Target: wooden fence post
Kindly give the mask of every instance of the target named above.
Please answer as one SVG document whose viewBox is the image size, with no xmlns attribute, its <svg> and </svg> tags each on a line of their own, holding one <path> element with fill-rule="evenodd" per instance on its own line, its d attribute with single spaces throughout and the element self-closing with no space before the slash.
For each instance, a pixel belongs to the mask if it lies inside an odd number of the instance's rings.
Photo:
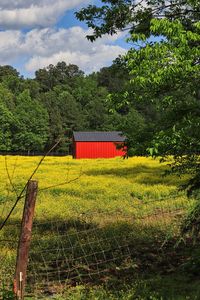
<svg viewBox="0 0 200 300">
<path fill-rule="evenodd" d="M 23 214 L 21 226 L 21 229 L 19 241 L 17 255 L 15 275 L 14 284 L 14 292 L 17 298 L 21 300 L 24 299 L 24 294 L 26 278 L 26 274 L 28 261 L 29 245 L 30 247 L 31 237 L 32 227 L 34 214 L 35 204 L 37 195 L 38 187 L 38 182 L 34 180 L 30 180 L 27 185 L 27 188 L 25 201 Z"/>
</svg>

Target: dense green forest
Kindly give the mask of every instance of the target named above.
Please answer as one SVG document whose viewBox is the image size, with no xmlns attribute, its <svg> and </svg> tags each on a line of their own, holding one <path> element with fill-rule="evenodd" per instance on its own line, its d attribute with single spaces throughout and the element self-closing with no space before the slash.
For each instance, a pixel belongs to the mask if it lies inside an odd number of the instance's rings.
<svg viewBox="0 0 200 300">
<path fill-rule="evenodd" d="M 36 71 L 34 79 L 25 79 L 12 66 L 0 66 L 0 151 L 36 153 L 45 151 L 55 144 L 58 139 L 61 138 L 61 142 L 56 150 L 57 152 L 69 154 L 70 150 L 70 145 L 73 130 L 122 130 L 133 135 L 137 146 L 133 152 L 144 153 L 146 148 L 144 136 L 144 132 L 148 131 L 149 137 L 153 131 L 152 126 L 147 128 L 148 119 L 152 119 L 154 113 L 150 107 L 140 105 L 130 106 L 124 105 L 117 108 L 109 99 L 109 95 L 113 94 L 122 95 L 129 81 L 129 76 L 125 66 L 118 59 L 109 67 L 102 68 L 99 72 L 87 75 L 75 65 L 68 65 L 64 62 L 60 62 L 56 66 L 50 65 L 46 68 Z"/>
</svg>

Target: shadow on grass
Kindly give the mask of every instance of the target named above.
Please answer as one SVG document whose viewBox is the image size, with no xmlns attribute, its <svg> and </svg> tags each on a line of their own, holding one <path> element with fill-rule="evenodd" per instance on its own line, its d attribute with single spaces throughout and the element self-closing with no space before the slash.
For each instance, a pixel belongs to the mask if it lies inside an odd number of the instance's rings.
<svg viewBox="0 0 200 300">
<path fill-rule="evenodd" d="M 166 276 L 185 275 L 183 266 L 194 254 L 199 251 L 199 245 L 194 246 L 189 243 L 186 245 L 182 243 L 175 247 L 177 240 L 175 237 L 168 238 L 166 244 L 166 231 L 155 225 L 147 226 L 143 224 L 129 224 L 125 222 L 119 222 L 100 227 L 95 223 L 79 219 L 63 220 L 58 218 L 53 220 L 48 220 L 44 223 L 36 224 L 33 231 L 32 243 L 30 253 L 30 260 L 28 270 L 28 292 L 41 293 L 52 295 L 78 285 L 91 286 L 105 286 L 112 291 L 120 291 L 123 285 L 130 285 L 130 277 L 133 284 L 137 284 L 138 280 L 149 278 L 151 283 L 152 278 L 158 277 L 163 278 Z M 187 271 L 188 280 L 194 275 L 200 277 L 200 273 L 198 270 L 196 275 Z"/>
<path fill-rule="evenodd" d="M 7 222 L 0 232 L 0 248 L 1 250 L 1 246 L 5 246 L 6 244 L 7 243 L 15 245 L 18 243 L 18 238 L 20 233 L 21 221 L 17 219 L 15 221 L 15 219 L 13 220 L 8 220 Z M 3 224 L 4 218 L 0 218 L 0 224 Z"/>
<path fill-rule="evenodd" d="M 200 244 L 193 245 L 189 239 L 176 245 L 179 237 L 174 235 L 166 239 L 166 229 L 158 226 L 155 220 L 150 224 L 145 224 L 142 220 L 141 223 L 120 221 L 106 224 L 102 227 L 93 221 L 82 216 L 78 217 L 65 220 L 59 217 L 43 222 L 36 221 L 33 226 L 32 239 L 29 258 L 27 285 L 27 294 L 36 294 L 49 296 L 66 293 L 64 299 L 131 299 L 195 299 L 194 295 L 200 296 L 200 290 L 193 291 L 200 279 L 200 260 L 198 263 Z M 4 237 L 16 238 L 19 222 L 14 221 L 4 228 Z M 11 263 L 7 263 L 7 268 L 12 268 Z M 13 245 L 7 244 L 7 247 L 13 249 Z M 77 286 L 82 286 L 82 291 L 78 290 Z M 76 291 L 80 295 L 75 297 Z"/>
<path fill-rule="evenodd" d="M 176 184 L 178 180 L 178 176 L 175 183 L 174 177 L 166 175 L 166 171 L 168 170 L 167 166 L 147 167 L 149 166 L 142 165 L 138 165 L 134 167 L 115 168 L 111 168 L 107 169 L 105 168 L 101 170 L 100 169 L 96 170 L 90 170 L 84 173 L 89 176 L 113 176 L 126 178 L 130 178 L 135 180 L 135 182 L 144 184 L 148 185 L 157 184 L 174 185 Z"/>
</svg>

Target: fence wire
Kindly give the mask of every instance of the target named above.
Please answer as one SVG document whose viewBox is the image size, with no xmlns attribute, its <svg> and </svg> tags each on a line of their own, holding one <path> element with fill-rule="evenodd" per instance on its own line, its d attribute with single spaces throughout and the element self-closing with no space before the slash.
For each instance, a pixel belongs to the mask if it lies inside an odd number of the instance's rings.
<svg viewBox="0 0 200 300">
<path fill-rule="evenodd" d="M 106 283 L 121 278 L 122 281 L 128 279 L 129 276 L 139 270 L 143 273 L 148 266 L 148 251 L 154 252 L 156 263 L 156 256 L 162 253 L 162 247 L 168 239 L 176 241 L 181 223 L 186 211 L 191 204 L 189 201 L 184 201 L 175 196 L 170 199 L 164 198 L 159 200 L 146 202 L 135 205 L 136 211 L 135 215 L 128 219 L 120 215 L 103 213 L 96 214 L 91 215 L 86 213 L 67 220 L 51 220 L 44 222 L 36 221 L 33 227 L 32 243 L 29 258 L 27 285 L 27 293 L 50 295 L 56 294 L 70 286 L 75 286 L 79 284 L 89 284 Z M 153 249 L 148 249 L 148 245 L 152 243 L 156 245 Z"/>
<path fill-rule="evenodd" d="M 0 299 L 3 299 L 3 292 L 7 291 L 12 291 L 13 278 L 14 276 L 16 260 L 18 242 L 20 231 L 20 227 L 21 223 L 18 218 L 14 218 L 11 220 L 9 220 L 5 227 L 0 230 Z M 14 177 L 17 164 L 17 157 L 14 162 L 13 168 L 8 177 L 7 171 L 7 164 L 0 165 L 0 174 L 5 175 L 1 178 L 2 182 L 0 188 L 0 227 L 1 227 L 9 212 L 16 198 L 16 191 L 10 183 Z"/>
<path fill-rule="evenodd" d="M 5 298 L 5 292 L 7 297 L 9 292 L 10 293 L 11 293 L 13 289 L 13 281 L 15 270 L 18 241 L 20 230 L 20 224 L 17 220 L 16 222 L 9 222 L 5 228 L 1 231 L 0 236 L 0 299 L 6 299 L 8 298 Z"/>
</svg>

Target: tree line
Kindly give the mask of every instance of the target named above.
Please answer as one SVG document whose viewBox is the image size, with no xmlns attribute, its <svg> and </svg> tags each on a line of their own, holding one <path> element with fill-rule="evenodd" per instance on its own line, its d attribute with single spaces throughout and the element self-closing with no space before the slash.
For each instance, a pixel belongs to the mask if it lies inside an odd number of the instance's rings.
<svg viewBox="0 0 200 300">
<path fill-rule="evenodd" d="M 116 107 L 110 99 L 110 95 L 122 95 L 124 90 L 129 83 L 129 76 L 126 67 L 120 59 L 116 59 L 110 67 L 104 67 L 98 72 L 86 75 L 76 65 L 60 62 L 55 65 L 50 65 L 46 68 L 40 69 L 35 72 L 35 78 L 31 79 L 25 79 L 11 66 L 0 66 L 0 151 L 11 152 L 36 153 L 46 151 L 54 145 L 58 139 L 62 139 L 56 151 L 65 154 L 70 152 L 71 139 L 73 130 L 78 130 L 82 131 L 87 130 L 91 131 L 96 130 L 120 130 L 131 134 L 135 140 L 135 148 L 133 153 L 144 154 L 146 148 L 144 136 L 152 130 L 146 123 L 147 120 L 152 118 L 152 109 L 143 105 Z"/>
</svg>

